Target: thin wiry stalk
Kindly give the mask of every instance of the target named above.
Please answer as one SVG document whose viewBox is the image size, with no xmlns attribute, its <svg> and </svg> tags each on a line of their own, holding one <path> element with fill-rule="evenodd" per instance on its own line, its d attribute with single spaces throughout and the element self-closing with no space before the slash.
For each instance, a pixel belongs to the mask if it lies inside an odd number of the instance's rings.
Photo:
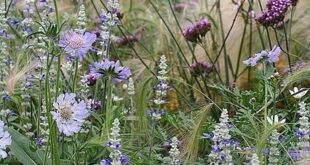
<svg viewBox="0 0 310 165">
<path fill-rule="evenodd" d="M 226 85 L 229 85 L 229 73 L 228 66 L 229 66 L 228 62 L 228 58 L 229 58 L 227 54 L 226 46 L 226 42 L 224 38 L 224 28 L 222 16 L 220 5 L 220 0 L 218 0 L 217 3 L 217 8 L 219 15 L 220 24 L 221 28 L 221 37 L 223 44 L 224 57 L 222 58 L 224 58 L 225 72 L 226 81 Z M 239 9 L 238 8 L 237 14 L 239 13 Z M 238 7 L 241 8 L 241 7 L 242 6 Z"/>
<path fill-rule="evenodd" d="M 214 63 L 217 62 L 225 46 L 227 40 L 234 26 L 239 12 L 242 7 L 242 6 L 244 2 L 245 1 L 242 1 L 239 7 L 238 8 L 238 9 L 233 19 L 233 21 L 229 29 L 227 34 L 226 35 L 222 44 L 220 50 L 217 55 L 214 61 L 213 61 Z M 212 70 L 214 67 L 216 66 L 212 66 Z"/>
<path fill-rule="evenodd" d="M 187 66 L 190 67 L 190 65 L 186 58 L 184 53 L 183 53 L 182 49 L 178 43 L 175 37 L 172 32 L 167 23 L 163 18 L 161 14 L 160 14 L 158 10 L 155 6 L 151 0 L 150 3 L 153 8 L 157 14 L 163 22 L 169 32 L 171 36 L 175 42 L 182 57 Z M 198 86 L 201 90 L 202 92 L 203 90 L 203 89 L 199 81 L 195 76 L 194 78 Z M 178 53 L 177 54 L 178 56 Z"/>
</svg>

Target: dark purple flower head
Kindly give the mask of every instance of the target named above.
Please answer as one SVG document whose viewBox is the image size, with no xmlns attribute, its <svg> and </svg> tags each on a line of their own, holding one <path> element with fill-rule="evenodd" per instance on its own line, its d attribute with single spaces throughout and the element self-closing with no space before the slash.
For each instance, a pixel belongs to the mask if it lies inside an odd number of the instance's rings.
<svg viewBox="0 0 310 165">
<path fill-rule="evenodd" d="M 120 162 L 123 164 L 128 164 L 129 163 L 129 159 L 127 155 L 122 154 L 120 157 Z"/>
<path fill-rule="evenodd" d="M 306 134 L 304 132 L 299 129 L 295 129 L 294 131 L 294 135 L 298 138 L 300 138 L 304 136 Z"/>
<path fill-rule="evenodd" d="M 10 97 L 8 93 L 6 92 L 5 92 L 1 95 L 1 99 L 4 101 L 7 101 Z"/>
<path fill-rule="evenodd" d="M 206 74 L 205 75 L 209 74 L 212 70 L 212 65 L 207 61 L 200 61 L 196 63 L 195 63 L 190 66 L 191 71 L 194 76 L 198 76 L 202 74 Z"/>
<path fill-rule="evenodd" d="M 292 6 L 296 6 L 298 2 L 298 0 L 291 0 L 291 4 Z"/>
<path fill-rule="evenodd" d="M 34 138 L 35 142 L 38 147 L 42 147 L 44 144 L 43 138 L 37 136 L 37 137 Z"/>
<path fill-rule="evenodd" d="M 270 149 L 268 148 L 264 148 L 263 150 L 263 154 L 264 156 L 268 156 L 270 151 Z"/>
<path fill-rule="evenodd" d="M 81 81 L 82 83 L 86 83 L 88 86 L 92 86 L 96 84 L 97 79 L 95 74 L 88 73 L 90 74 L 87 74 L 83 76 L 82 77 Z"/>
<path fill-rule="evenodd" d="M 173 6 L 173 10 L 177 12 L 182 12 L 184 9 L 186 5 L 184 4 L 186 3 L 177 3 Z"/>
<path fill-rule="evenodd" d="M 96 79 L 101 78 L 101 77 L 106 78 L 109 76 L 111 76 L 114 83 L 118 83 L 127 79 L 131 76 L 131 72 L 129 68 L 121 66 L 120 62 L 118 61 L 111 61 L 107 59 L 104 60 L 99 62 L 95 62 L 90 68 L 90 74 L 94 75 Z"/>
<path fill-rule="evenodd" d="M 75 32 L 72 30 L 68 31 L 70 32 L 63 33 L 61 34 L 59 42 L 59 46 L 64 49 L 64 50 L 68 55 L 77 58 L 78 56 L 80 60 L 82 60 L 88 51 L 92 48 L 92 44 L 96 41 L 96 35 L 92 33 L 87 32 L 83 34 Z"/>
<path fill-rule="evenodd" d="M 213 152 L 217 153 L 221 151 L 221 148 L 217 145 L 213 145 L 211 148 L 212 152 Z"/>
<path fill-rule="evenodd" d="M 212 132 L 206 132 L 208 133 L 203 133 L 203 134 L 202 138 L 207 139 L 212 139 L 214 135 Z"/>
<path fill-rule="evenodd" d="M 137 37 L 132 35 L 126 35 L 121 37 L 120 37 L 115 40 L 114 42 L 119 46 L 123 46 L 133 44 L 133 43 L 138 41 Z"/>
<path fill-rule="evenodd" d="M 111 165 L 111 161 L 107 159 L 103 159 L 100 161 L 100 165 Z"/>
<path fill-rule="evenodd" d="M 300 152 L 297 150 L 290 148 L 289 147 L 288 152 L 291 158 L 295 160 L 299 158 L 300 156 Z"/>
<path fill-rule="evenodd" d="M 91 109 L 94 110 L 99 110 L 101 107 L 101 102 L 99 101 L 93 101 L 91 104 Z"/>
<path fill-rule="evenodd" d="M 182 33 L 186 40 L 193 42 L 200 42 L 202 37 L 204 37 L 209 30 L 210 32 L 211 27 L 211 23 L 206 19 L 201 19 L 197 21 L 192 25 L 184 29 Z"/>
<path fill-rule="evenodd" d="M 285 16 L 285 14 L 288 8 L 291 4 L 291 0 L 268 0 L 266 6 L 266 10 L 260 15 L 256 18 L 257 22 L 267 27 L 270 26 L 274 26 L 283 21 Z"/>
<path fill-rule="evenodd" d="M 240 143 L 235 139 L 230 139 L 230 145 L 234 147 L 239 145 Z"/>
<path fill-rule="evenodd" d="M 7 23 L 13 27 L 16 28 L 19 26 L 21 21 L 17 18 L 13 17 L 9 17 L 7 20 Z"/>
</svg>

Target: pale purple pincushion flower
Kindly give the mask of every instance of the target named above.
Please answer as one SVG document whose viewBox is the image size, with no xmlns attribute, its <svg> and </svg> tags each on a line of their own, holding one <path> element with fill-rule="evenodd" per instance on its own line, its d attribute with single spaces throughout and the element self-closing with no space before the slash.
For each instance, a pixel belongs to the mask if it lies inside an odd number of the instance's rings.
<svg viewBox="0 0 310 165">
<path fill-rule="evenodd" d="M 79 132 L 85 120 L 88 116 L 89 114 L 86 108 L 86 105 L 84 101 L 77 102 L 75 99 L 76 95 L 76 94 L 72 93 L 66 93 L 58 96 L 58 98 L 54 101 L 53 106 L 56 111 L 51 111 L 52 118 L 55 120 L 58 128 L 59 132 L 63 133 L 67 136 L 73 135 L 75 133 Z"/>
<path fill-rule="evenodd" d="M 257 65 L 257 63 L 264 59 L 265 59 L 267 63 L 273 63 L 278 61 L 279 60 L 279 56 L 281 52 L 281 49 L 278 47 L 276 46 L 275 45 L 271 51 L 264 50 L 259 53 L 256 54 L 252 57 L 251 57 L 248 59 L 242 62 L 244 63 L 244 64 L 248 66 L 252 66 L 252 67 Z"/>
<path fill-rule="evenodd" d="M 90 74 L 94 74 L 97 79 L 102 77 L 107 78 L 105 77 L 111 76 L 114 83 L 118 83 L 124 80 L 128 79 L 129 76 L 131 76 L 131 72 L 129 68 L 127 67 L 121 66 L 120 62 L 118 61 L 111 61 L 107 59 L 104 60 L 99 62 L 96 62 L 91 66 L 89 75 Z"/>
<path fill-rule="evenodd" d="M 82 60 L 85 56 L 88 51 L 92 48 L 92 44 L 96 41 L 96 35 L 92 33 L 86 32 L 83 34 L 71 30 L 66 33 L 62 33 L 60 37 L 59 43 L 58 45 L 62 48 L 64 48 L 64 51 L 69 55 L 73 57 L 79 57 L 80 60 Z"/>
</svg>

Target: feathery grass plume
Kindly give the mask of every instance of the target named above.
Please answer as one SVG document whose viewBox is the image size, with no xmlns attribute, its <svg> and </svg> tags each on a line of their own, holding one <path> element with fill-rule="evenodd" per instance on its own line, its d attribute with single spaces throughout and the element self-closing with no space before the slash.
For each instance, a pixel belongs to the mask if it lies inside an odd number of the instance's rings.
<svg viewBox="0 0 310 165">
<path fill-rule="evenodd" d="M 191 127 L 190 131 L 182 134 L 182 146 L 180 146 L 181 148 L 181 156 L 184 163 L 185 164 L 194 164 L 198 158 L 199 142 L 199 141 L 201 138 L 202 131 L 202 127 L 207 117 L 210 113 L 210 109 L 212 106 L 212 104 L 202 107 L 198 112 L 193 114 L 193 118 L 191 119 L 195 122 L 190 124 L 192 126 Z"/>
</svg>

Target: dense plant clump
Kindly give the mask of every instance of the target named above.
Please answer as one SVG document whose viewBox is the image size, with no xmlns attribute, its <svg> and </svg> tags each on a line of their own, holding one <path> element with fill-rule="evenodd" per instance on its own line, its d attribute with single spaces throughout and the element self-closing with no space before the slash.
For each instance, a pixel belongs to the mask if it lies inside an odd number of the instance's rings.
<svg viewBox="0 0 310 165">
<path fill-rule="evenodd" d="M 140 165 L 185 165 L 204 164 L 227 165 L 263 165 L 310 164 L 310 118 L 309 93 L 310 81 L 309 54 L 309 24 L 305 14 L 310 8 L 310 1 L 286 0 L 233 0 L 229 1 L 181 0 L 81 0 L 77 1 L 57 0 L 1 0 L 0 8 L 0 164 L 51 165 L 87 164 L 102 165 L 120 165 L 125 164 Z"/>
</svg>

